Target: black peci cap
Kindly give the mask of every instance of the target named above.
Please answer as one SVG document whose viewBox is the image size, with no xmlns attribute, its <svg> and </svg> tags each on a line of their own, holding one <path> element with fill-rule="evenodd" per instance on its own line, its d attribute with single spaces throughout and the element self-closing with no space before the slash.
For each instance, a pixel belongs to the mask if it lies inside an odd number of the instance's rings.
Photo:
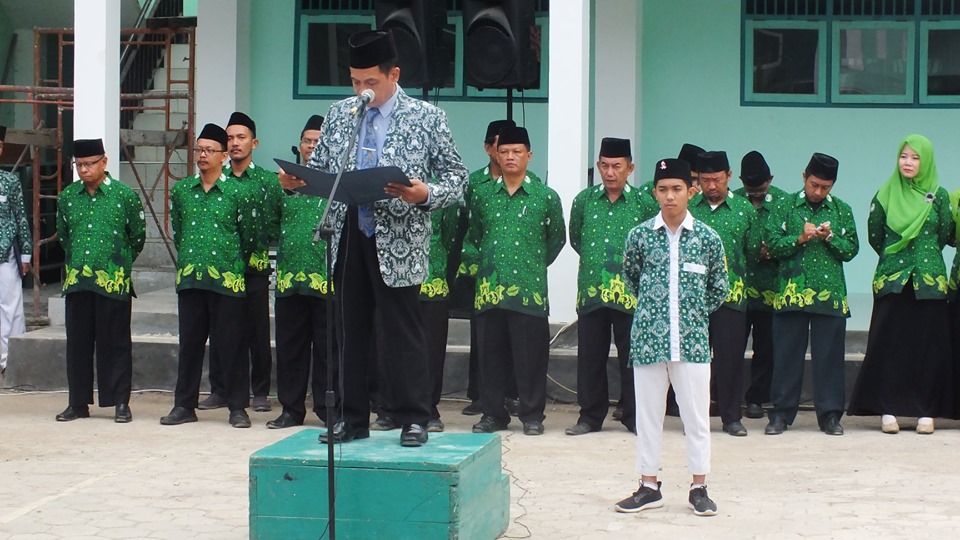
<svg viewBox="0 0 960 540">
<path fill-rule="evenodd" d="M 741 162 L 740 177 L 744 184 L 753 187 L 758 186 L 768 181 L 772 178 L 770 169 L 763 156 L 760 152 L 754 150 L 748 153 L 743 157 Z"/>
<path fill-rule="evenodd" d="M 654 180 L 654 184 L 663 179 L 678 179 L 682 180 L 689 185 L 692 184 L 691 169 L 690 165 L 685 160 L 668 158 L 665 158 L 658 161 L 655 169 Z"/>
<path fill-rule="evenodd" d="M 623 157 L 628 159 L 632 159 L 631 144 L 629 139 L 624 139 L 607 137 L 602 139 L 599 153 L 600 157 L 617 158 Z"/>
<path fill-rule="evenodd" d="M 705 151 L 697 155 L 697 164 L 694 168 L 700 173 L 708 173 L 725 172 L 730 170 L 729 163 L 726 152 L 722 151 Z"/>
<path fill-rule="evenodd" d="M 836 181 L 839 164 L 838 160 L 831 156 L 821 153 L 814 153 L 811 158 L 805 170 L 805 175 L 812 175 L 823 180 Z"/>
<path fill-rule="evenodd" d="M 256 124 L 249 116 L 242 112 L 234 112 L 230 117 L 227 124 L 227 127 L 234 125 L 240 125 L 248 128 L 251 132 L 254 138 L 256 138 Z"/>
<path fill-rule="evenodd" d="M 398 57 L 397 49 L 393 35 L 389 30 L 373 30 L 360 32 L 352 35 L 348 41 L 350 47 L 349 54 L 349 67 L 359 69 L 365 69 L 378 66 L 388 62 L 395 62 Z"/>
<path fill-rule="evenodd" d="M 80 139 L 74 141 L 74 158 L 81 158 L 105 155 L 105 152 L 102 139 Z"/>
<path fill-rule="evenodd" d="M 489 123 L 487 129 L 484 141 L 485 144 L 493 144 L 496 138 L 504 128 L 511 127 L 516 127 L 516 123 L 512 120 L 496 120 Z"/>
<path fill-rule="evenodd" d="M 500 131 L 499 136 L 498 145 L 513 144 L 523 144 L 529 149 L 531 145 L 528 133 L 526 129 L 522 127 L 507 127 Z"/>
<path fill-rule="evenodd" d="M 212 123 L 208 123 L 202 129 L 197 139 L 205 139 L 214 141 L 221 144 L 221 150 L 226 149 L 228 138 L 226 131 L 218 125 Z"/>
</svg>

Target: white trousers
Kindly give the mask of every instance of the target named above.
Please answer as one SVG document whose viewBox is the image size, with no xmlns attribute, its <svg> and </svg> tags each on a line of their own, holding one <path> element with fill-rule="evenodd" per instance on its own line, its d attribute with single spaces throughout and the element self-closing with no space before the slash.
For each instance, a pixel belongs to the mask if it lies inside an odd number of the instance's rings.
<svg viewBox="0 0 960 540">
<path fill-rule="evenodd" d="M 23 308 L 23 302 L 22 281 L 20 275 L 21 263 L 14 258 L 12 248 L 5 261 L 0 264 L 0 369 L 6 368 L 8 355 L 8 341 L 10 337 L 20 335 L 25 332 L 25 322 Z"/>
<path fill-rule="evenodd" d="M 710 386 L 711 367 L 709 363 L 666 362 L 634 367 L 634 379 L 636 407 L 637 453 L 637 472 L 645 476 L 659 476 L 662 447 L 663 426 L 666 409 L 666 397 L 669 386 L 672 382 L 685 433 L 688 468 L 690 475 L 708 474 L 710 470 L 711 446 L 709 418 Z"/>
</svg>

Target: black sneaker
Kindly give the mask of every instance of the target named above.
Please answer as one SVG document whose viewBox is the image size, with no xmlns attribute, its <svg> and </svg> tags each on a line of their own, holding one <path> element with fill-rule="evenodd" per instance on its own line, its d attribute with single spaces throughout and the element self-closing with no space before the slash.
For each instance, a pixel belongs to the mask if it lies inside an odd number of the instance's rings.
<svg viewBox="0 0 960 540">
<path fill-rule="evenodd" d="M 717 514 L 717 505 L 709 498 L 706 486 L 691 489 L 689 493 L 689 506 L 697 516 L 713 516 Z"/>
<path fill-rule="evenodd" d="M 640 488 L 631 496 L 619 502 L 615 506 L 616 512 L 631 513 L 635 513 L 646 509 L 659 508 L 663 506 L 663 500 L 660 488 L 662 483 L 657 481 L 657 489 L 653 489 L 644 485 L 641 483 Z"/>
</svg>

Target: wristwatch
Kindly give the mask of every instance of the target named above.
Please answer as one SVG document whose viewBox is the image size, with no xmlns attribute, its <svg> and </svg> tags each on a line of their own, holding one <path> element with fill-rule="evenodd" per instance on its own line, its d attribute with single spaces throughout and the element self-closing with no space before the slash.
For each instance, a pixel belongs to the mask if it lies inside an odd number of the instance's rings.
<svg viewBox="0 0 960 540">
<path fill-rule="evenodd" d="M 829 243 L 830 241 L 831 243 L 834 237 L 834 234 L 831 232 L 825 237 L 825 241 Z"/>
</svg>

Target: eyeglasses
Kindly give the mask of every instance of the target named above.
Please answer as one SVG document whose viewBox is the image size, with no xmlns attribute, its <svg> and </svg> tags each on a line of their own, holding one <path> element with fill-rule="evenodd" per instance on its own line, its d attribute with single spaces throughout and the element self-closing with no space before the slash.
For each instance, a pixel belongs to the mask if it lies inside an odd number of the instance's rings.
<svg viewBox="0 0 960 540">
<path fill-rule="evenodd" d="M 319 138 L 302 138 L 300 142 L 305 145 L 309 145 L 316 146 L 319 142 Z"/>
<path fill-rule="evenodd" d="M 224 150 L 219 150 L 207 148 L 200 148 L 198 147 L 193 149 L 194 153 L 203 156 L 207 155 L 211 155 L 224 152 Z"/>
<path fill-rule="evenodd" d="M 73 164 L 78 171 L 82 169 L 88 169 L 93 167 L 102 161 L 106 156 L 101 156 L 94 161 L 82 162 L 74 160 Z"/>
</svg>

